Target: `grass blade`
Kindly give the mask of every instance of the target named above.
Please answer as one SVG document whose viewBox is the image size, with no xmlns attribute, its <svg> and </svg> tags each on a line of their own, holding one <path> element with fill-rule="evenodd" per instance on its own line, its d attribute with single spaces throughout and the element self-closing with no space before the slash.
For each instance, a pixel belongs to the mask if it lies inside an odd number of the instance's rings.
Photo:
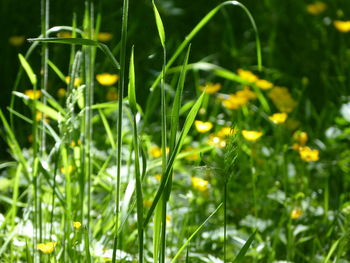
<svg viewBox="0 0 350 263">
<path fill-rule="evenodd" d="M 237 263 L 242 262 L 243 259 L 249 248 L 255 237 L 257 230 L 255 230 L 250 236 L 238 253 L 233 262 L 233 263 Z"/>
<path fill-rule="evenodd" d="M 156 6 L 154 2 L 154 0 L 152 0 L 152 3 L 155 17 L 157 28 L 159 35 L 160 40 L 163 47 L 164 49 L 165 45 L 165 33 L 163 23 L 159 13 Z"/>
<path fill-rule="evenodd" d="M 201 93 L 203 94 L 201 95 L 193 106 L 186 119 L 184 126 L 177 142 L 172 152 L 169 160 L 167 164 L 166 170 L 162 179 L 159 187 L 156 194 L 149 211 L 145 219 L 144 223 L 144 227 L 145 229 L 147 225 L 158 202 L 165 188 L 165 186 L 170 176 L 173 165 L 176 158 L 181 149 L 182 146 L 185 138 L 189 131 L 194 121 L 197 114 L 202 103 L 203 99 L 205 93 Z"/>
<path fill-rule="evenodd" d="M 221 208 L 222 204 L 222 202 L 207 218 L 192 234 L 187 240 L 181 247 L 178 251 L 174 257 L 171 261 L 170 263 L 174 263 L 180 255 L 182 252 L 187 246 L 193 238 L 204 226 L 217 211 Z"/>
<path fill-rule="evenodd" d="M 37 78 L 28 62 L 23 56 L 23 55 L 19 53 L 18 56 L 21 64 L 25 71 L 27 75 L 30 80 L 31 84 L 34 86 L 36 86 L 37 82 Z"/>
</svg>

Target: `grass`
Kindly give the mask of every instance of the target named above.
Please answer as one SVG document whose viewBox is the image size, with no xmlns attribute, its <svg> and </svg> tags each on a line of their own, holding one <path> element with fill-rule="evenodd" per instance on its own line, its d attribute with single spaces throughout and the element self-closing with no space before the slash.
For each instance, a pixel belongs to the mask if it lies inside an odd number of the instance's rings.
<svg viewBox="0 0 350 263">
<path fill-rule="evenodd" d="M 120 11 L 108 25 L 119 28 L 120 38 L 101 31 L 109 17 L 101 4 L 95 6 L 92 1 L 86 1 L 83 8 L 71 18 L 71 26 L 50 26 L 50 17 L 54 10 L 50 1 L 41 0 L 41 31 L 39 37 L 30 37 L 28 49 L 18 54 L 19 67 L 7 108 L 0 111 L 1 126 L 0 131 L 8 153 L 0 163 L 0 262 L 277 262 L 349 262 L 348 242 L 350 209 L 349 192 L 349 109 L 347 93 L 334 104 L 328 103 L 320 111 L 316 106 L 316 101 L 322 101 L 321 95 L 308 94 L 309 80 L 305 76 L 300 80 L 293 75 L 294 64 L 287 71 L 269 54 L 281 47 L 272 40 L 278 37 L 278 25 L 266 31 L 267 15 L 256 12 L 263 5 L 272 9 L 279 5 L 272 0 L 254 6 L 234 1 L 221 2 L 209 9 L 194 7 L 202 16 L 194 26 L 187 26 L 188 34 L 178 37 L 168 15 L 177 8 L 169 8 L 171 1 L 160 2 L 148 1 L 148 19 L 142 22 L 135 14 L 134 4 L 126 0 L 119 4 Z M 333 58 L 336 76 L 323 76 L 330 94 L 333 83 L 346 84 L 347 62 L 335 64 Z M 222 30 L 225 41 L 217 41 L 215 54 L 208 54 L 203 34 L 214 31 Z M 321 20 L 315 23 L 324 34 L 339 34 L 342 40 L 339 52 L 346 52 L 346 35 L 335 28 L 331 33 Z M 146 42 L 153 43 L 151 51 L 138 44 L 143 35 L 137 28 L 144 23 L 152 28 Z M 306 4 L 297 2 L 290 8 L 303 7 L 304 12 L 298 16 L 311 19 Z M 148 60 L 154 63 L 145 70 L 142 61 Z M 327 11 L 338 10 L 329 2 Z M 249 52 L 240 46 L 241 40 Z M 145 89 L 150 93 L 143 97 Z M 287 64 L 286 58 L 279 58 Z"/>
</svg>

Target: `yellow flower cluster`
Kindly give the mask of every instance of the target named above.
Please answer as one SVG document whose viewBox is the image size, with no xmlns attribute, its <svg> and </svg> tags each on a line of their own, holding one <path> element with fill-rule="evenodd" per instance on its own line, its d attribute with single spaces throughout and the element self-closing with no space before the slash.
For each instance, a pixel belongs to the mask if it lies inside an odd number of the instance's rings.
<svg viewBox="0 0 350 263">
<path fill-rule="evenodd" d="M 58 242 L 46 242 L 48 243 L 43 243 L 37 244 L 37 249 L 42 252 L 46 254 L 49 254 L 53 252 L 57 243 Z"/>
<path fill-rule="evenodd" d="M 205 91 L 205 93 L 209 94 L 213 94 L 219 91 L 221 88 L 222 87 L 220 83 L 214 83 L 216 84 L 210 83 L 205 83 L 207 84 L 198 87 L 200 91 Z"/>
<path fill-rule="evenodd" d="M 196 177 L 192 177 L 191 179 L 193 188 L 195 189 L 203 192 L 207 190 L 208 188 L 209 182 L 206 180 L 204 180 L 200 178 Z"/>
<path fill-rule="evenodd" d="M 254 83 L 258 88 L 265 90 L 271 89 L 273 86 L 274 85 L 270 82 L 266 80 L 261 79 L 253 73 L 249 71 L 241 69 L 238 69 L 237 72 L 240 77 L 244 80 L 250 83 Z"/>
<path fill-rule="evenodd" d="M 98 74 L 97 73 L 96 78 L 98 82 L 98 83 L 104 86 L 110 86 L 115 84 L 119 79 L 119 75 L 115 74 L 105 73 L 101 73 L 103 74 Z"/>
<path fill-rule="evenodd" d="M 319 159 L 319 151 L 316 149 L 311 149 L 310 147 L 306 146 L 306 144 L 308 140 L 308 136 L 306 132 L 300 131 L 298 131 L 293 134 L 293 139 L 297 141 L 297 142 L 293 144 L 293 149 L 299 152 L 300 158 L 305 161 L 308 162 L 318 161 Z"/>
<path fill-rule="evenodd" d="M 32 89 L 28 90 L 27 90 L 23 93 L 31 99 L 33 100 L 35 99 L 39 99 L 41 96 L 41 90 L 35 90 L 35 91 Z"/>
<path fill-rule="evenodd" d="M 345 33 L 350 32 L 350 21 L 343 21 L 337 20 L 333 22 L 335 28 L 339 31 L 343 33 Z"/>
<path fill-rule="evenodd" d="M 281 124 L 285 122 L 288 116 L 286 112 L 285 114 L 284 112 L 282 113 L 276 113 L 270 116 L 269 115 L 269 120 L 276 124 Z"/>
<path fill-rule="evenodd" d="M 245 86 L 243 90 L 240 90 L 233 94 L 229 94 L 228 97 L 228 98 L 223 99 L 222 102 L 223 106 L 229 109 L 237 109 L 243 106 L 249 102 L 249 100 L 257 99 L 256 98 L 256 96 L 254 92 L 249 89 L 251 88 Z"/>
<path fill-rule="evenodd" d="M 197 131 L 201 133 L 205 133 L 212 129 L 213 128 L 213 124 L 210 122 L 203 122 L 199 120 L 196 120 L 194 124 L 195 124 L 195 127 Z"/>
<path fill-rule="evenodd" d="M 269 97 L 280 112 L 284 112 L 288 113 L 292 112 L 294 108 L 295 108 L 297 103 L 296 102 L 292 97 L 287 88 L 283 87 L 274 87 L 268 94 Z"/>
<path fill-rule="evenodd" d="M 319 1 L 317 1 L 313 3 L 306 6 L 306 8 L 307 12 L 313 15 L 317 15 L 322 13 L 327 9 L 327 5 L 323 2 Z"/>
<path fill-rule="evenodd" d="M 316 149 L 312 149 L 306 146 L 302 147 L 299 147 L 299 154 L 302 160 L 306 161 L 307 162 L 311 162 L 318 161 L 319 159 L 319 151 Z"/>
<path fill-rule="evenodd" d="M 263 133 L 259 131 L 247 130 L 242 130 L 242 135 L 244 138 L 245 139 L 249 141 L 255 141 L 259 139 L 263 134 Z"/>
</svg>

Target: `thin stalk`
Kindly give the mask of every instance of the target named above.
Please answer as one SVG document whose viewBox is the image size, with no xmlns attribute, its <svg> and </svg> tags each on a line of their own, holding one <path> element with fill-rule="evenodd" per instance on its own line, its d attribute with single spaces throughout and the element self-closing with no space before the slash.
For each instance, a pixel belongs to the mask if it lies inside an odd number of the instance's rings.
<svg viewBox="0 0 350 263">
<path fill-rule="evenodd" d="M 166 130 L 167 132 L 166 117 L 166 101 L 165 86 L 166 64 L 166 50 L 164 45 L 163 47 L 163 59 L 164 57 L 163 64 L 162 72 L 161 89 L 161 121 L 162 129 L 161 127 L 162 147 L 162 175 L 164 176 L 166 170 L 167 160 L 167 151 L 166 153 L 167 145 L 167 135 Z M 162 263 L 166 262 L 165 261 L 166 235 L 166 215 L 168 195 L 164 192 L 162 201 L 160 205 L 162 206 L 162 217 L 161 240 L 160 261 Z"/>
<path fill-rule="evenodd" d="M 122 127 L 123 105 L 123 98 L 125 82 L 126 46 L 127 34 L 128 12 L 129 4 L 129 0 L 123 0 L 122 28 L 121 33 L 121 41 L 120 64 L 120 79 L 118 87 L 118 108 L 117 131 L 117 171 L 116 194 L 115 219 L 115 224 L 113 249 L 112 258 L 112 263 L 116 263 L 116 252 L 118 245 L 118 237 L 119 215 L 120 191 L 121 164 L 121 160 L 122 156 L 121 154 L 122 146 Z"/>
<path fill-rule="evenodd" d="M 224 263 L 228 262 L 227 261 L 227 180 L 225 180 L 224 187 L 224 220 Z"/>
</svg>

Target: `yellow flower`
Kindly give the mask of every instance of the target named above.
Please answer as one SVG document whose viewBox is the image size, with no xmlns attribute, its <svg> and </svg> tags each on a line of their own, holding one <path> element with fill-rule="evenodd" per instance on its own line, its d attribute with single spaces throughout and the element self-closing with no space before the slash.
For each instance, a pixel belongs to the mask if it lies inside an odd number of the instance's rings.
<svg viewBox="0 0 350 263">
<path fill-rule="evenodd" d="M 284 112 L 288 113 L 292 112 L 296 105 L 296 103 L 289 92 L 287 88 L 283 87 L 274 87 L 268 94 L 269 98 L 270 97 L 274 104 L 280 112 Z"/>
<path fill-rule="evenodd" d="M 114 36 L 110 33 L 106 32 L 100 32 L 98 35 L 98 40 L 102 42 L 106 42 L 110 41 L 113 37 Z"/>
<path fill-rule="evenodd" d="M 152 157 L 154 158 L 158 158 L 160 157 L 162 153 L 161 148 L 158 148 L 160 147 L 153 145 L 155 146 L 151 146 L 149 149 L 149 152 Z"/>
<path fill-rule="evenodd" d="M 216 133 L 218 137 L 223 138 L 227 137 L 226 136 L 232 135 L 236 132 L 235 131 L 233 128 L 229 127 L 223 127 Z"/>
<path fill-rule="evenodd" d="M 229 109 L 233 109 L 231 110 L 237 109 L 244 105 L 248 102 L 248 98 L 244 96 L 240 96 L 235 94 L 230 94 L 228 98 L 223 100 L 222 102 L 223 106 Z"/>
<path fill-rule="evenodd" d="M 51 121 L 48 119 L 46 114 L 43 115 L 43 113 L 39 111 L 37 111 L 36 114 L 36 119 L 37 121 L 41 121 L 42 118 L 44 118 L 44 121 L 48 123 Z"/>
<path fill-rule="evenodd" d="M 152 201 L 150 200 L 144 200 L 143 203 L 145 207 L 151 207 L 152 203 Z"/>
<path fill-rule="evenodd" d="M 296 151 L 299 151 L 299 148 L 302 147 L 299 143 L 293 143 L 292 145 L 292 149 Z"/>
<path fill-rule="evenodd" d="M 26 38 L 24 37 L 26 36 L 11 36 L 9 39 L 9 43 L 14 46 L 16 47 L 21 46 L 24 42 Z"/>
<path fill-rule="evenodd" d="M 291 212 L 290 216 L 292 219 L 296 219 L 300 218 L 303 213 L 303 211 L 299 208 L 294 208 Z"/>
<path fill-rule="evenodd" d="M 263 90 L 267 90 L 272 88 L 273 86 L 274 85 L 270 82 L 266 80 L 260 79 L 262 80 L 257 80 L 255 83 L 257 87 Z"/>
<path fill-rule="evenodd" d="M 46 254 L 49 254 L 53 252 L 57 243 L 58 242 L 46 242 L 48 243 L 43 243 L 37 244 L 37 249 Z"/>
<path fill-rule="evenodd" d="M 106 96 L 106 100 L 109 101 L 114 101 L 118 99 L 118 93 L 117 93 L 115 88 L 110 88 L 107 93 Z"/>
<path fill-rule="evenodd" d="M 251 90 L 248 86 L 244 86 L 243 90 L 240 90 L 235 93 L 238 97 L 244 97 L 249 100 L 252 100 L 257 98 L 256 94 L 252 91 Z"/>
<path fill-rule="evenodd" d="M 74 79 L 74 84 L 72 84 L 76 87 L 78 86 L 82 83 L 82 79 L 78 77 Z M 66 76 L 65 79 L 67 84 L 71 83 L 70 82 L 70 76 Z"/>
<path fill-rule="evenodd" d="M 210 122 L 204 122 L 197 120 L 195 122 L 195 127 L 198 132 L 203 133 L 207 132 L 213 128 L 213 124 Z"/>
<path fill-rule="evenodd" d="M 319 159 L 319 151 L 316 149 L 312 149 L 306 146 L 302 147 L 299 147 L 299 154 L 302 160 L 307 161 L 305 162 L 309 162 L 318 161 Z"/>
<path fill-rule="evenodd" d="M 303 146 L 307 143 L 308 139 L 308 134 L 306 132 L 300 131 L 296 131 L 293 135 L 293 139 L 299 142 L 299 144 Z"/>
<path fill-rule="evenodd" d="M 82 225 L 81 222 L 77 221 L 74 221 L 73 224 L 74 229 L 78 229 L 77 230 L 81 228 Z"/>
<path fill-rule="evenodd" d="M 341 32 L 346 33 L 350 31 L 350 21 L 341 21 L 337 20 L 333 22 L 334 26 L 337 30 Z"/>
<path fill-rule="evenodd" d="M 115 74 L 104 73 L 100 74 L 97 74 L 96 77 L 97 81 L 102 85 L 105 86 L 109 86 L 113 85 L 118 81 L 119 77 L 119 75 Z"/>
<path fill-rule="evenodd" d="M 220 90 L 222 86 L 221 85 L 220 83 L 214 83 L 216 84 L 210 83 L 208 83 L 204 85 L 199 87 L 199 88 L 201 91 L 205 91 L 205 93 L 209 94 L 213 94 Z"/>
<path fill-rule="evenodd" d="M 324 2 L 317 1 L 313 3 L 308 5 L 307 6 L 306 8 L 307 12 L 313 15 L 317 15 L 320 14 L 326 10 L 327 6 Z"/>
<path fill-rule="evenodd" d="M 185 159 L 191 161 L 195 161 L 199 160 L 200 156 L 198 152 L 197 153 L 193 153 L 189 155 L 186 156 Z M 184 152 L 190 152 L 195 150 L 197 149 L 191 146 L 187 146 L 186 148 L 185 146 Z"/>
<path fill-rule="evenodd" d="M 64 88 L 60 88 L 59 90 L 58 88 L 57 95 L 59 98 L 64 98 L 66 94 L 66 90 Z"/>
<path fill-rule="evenodd" d="M 241 69 L 238 69 L 237 72 L 240 77 L 244 80 L 248 82 L 253 83 L 257 81 L 258 79 L 258 77 L 250 71 L 245 70 Z"/>
<path fill-rule="evenodd" d="M 270 116 L 269 117 L 269 118 L 273 123 L 278 124 L 284 123 L 286 120 L 288 115 L 285 113 L 276 113 Z"/>
<path fill-rule="evenodd" d="M 71 174 L 74 170 L 74 166 L 73 165 L 69 165 L 67 168 L 67 172 L 65 167 L 61 167 L 60 171 L 62 172 L 60 173 L 67 174 L 65 173 Z"/>
<path fill-rule="evenodd" d="M 31 89 L 29 90 L 27 90 L 23 93 L 31 99 L 33 100 L 35 99 L 39 99 L 41 95 L 41 90 L 37 90 L 35 91 Z"/>
<path fill-rule="evenodd" d="M 262 132 L 249 130 L 242 130 L 242 134 L 245 139 L 249 141 L 255 141 L 260 138 L 263 134 Z"/>
<path fill-rule="evenodd" d="M 156 180 L 160 181 L 162 177 L 162 175 L 160 174 L 156 174 L 153 176 L 157 179 Z"/>
<path fill-rule="evenodd" d="M 204 190 L 205 192 L 208 188 L 208 186 L 209 182 L 200 178 L 196 177 L 192 177 L 191 179 L 193 188 L 203 192 Z"/>
<path fill-rule="evenodd" d="M 64 38 L 72 38 L 72 33 L 68 31 L 62 31 L 57 33 L 57 37 Z"/>
</svg>

